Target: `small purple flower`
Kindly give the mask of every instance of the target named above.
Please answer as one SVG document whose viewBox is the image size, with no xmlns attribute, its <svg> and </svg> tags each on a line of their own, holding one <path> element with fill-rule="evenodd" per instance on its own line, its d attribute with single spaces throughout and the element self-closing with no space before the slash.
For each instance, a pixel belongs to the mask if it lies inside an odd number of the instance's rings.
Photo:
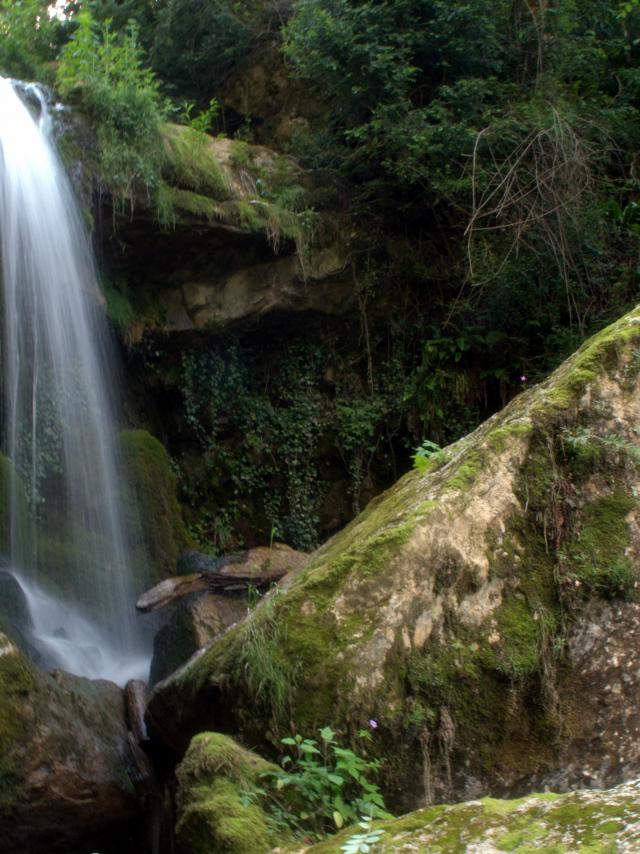
<svg viewBox="0 0 640 854">
<path fill-rule="evenodd" d="M 519 378 L 520 383 L 526 383 L 528 378 L 527 377 L 526 375 L 521 375 Z"/>
<path fill-rule="evenodd" d="M 378 728 L 378 722 L 374 719 L 369 719 L 368 723 L 370 728 L 374 730 Z"/>
</svg>

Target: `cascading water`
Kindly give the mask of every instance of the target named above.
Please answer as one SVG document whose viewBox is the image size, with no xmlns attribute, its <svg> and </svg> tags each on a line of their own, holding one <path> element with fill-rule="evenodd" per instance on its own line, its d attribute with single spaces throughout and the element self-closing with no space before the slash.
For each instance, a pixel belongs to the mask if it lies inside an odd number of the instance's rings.
<svg viewBox="0 0 640 854">
<path fill-rule="evenodd" d="M 10 501 L 11 523 L 11 563 L 31 606 L 34 638 L 48 664 L 85 676 L 107 678 L 122 684 L 127 678 L 146 675 L 150 651 L 136 619 L 126 537 L 121 508 L 131 498 L 119 477 L 114 442 L 113 399 L 105 372 L 113 362 L 89 243 L 66 174 L 49 139 L 50 120 L 45 98 L 39 88 L 29 85 L 23 93 L 36 103 L 37 114 L 34 118 L 10 81 L 0 78 L 0 240 L 4 322 L 3 359 L 6 449 L 17 475 L 12 477 Z M 28 502 L 30 521 L 23 522 Z"/>
</svg>

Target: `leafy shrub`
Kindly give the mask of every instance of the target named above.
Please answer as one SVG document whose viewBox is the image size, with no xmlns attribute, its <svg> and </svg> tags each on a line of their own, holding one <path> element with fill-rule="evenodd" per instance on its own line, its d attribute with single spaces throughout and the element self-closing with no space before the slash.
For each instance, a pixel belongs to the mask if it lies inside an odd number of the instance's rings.
<svg viewBox="0 0 640 854">
<path fill-rule="evenodd" d="M 389 818 L 390 814 L 386 811 L 383 797 L 377 785 L 369 777 L 376 774 L 380 766 L 378 761 L 364 758 L 348 748 L 341 747 L 333 730 L 327 726 L 319 731 L 320 740 L 304 738 L 300 735 L 285 738 L 281 741 L 291 752 L 282 759 L 283 770 L 265 775 L 275 785 L 276 793 L 286 789 L 287 804 L 299 804 L 297 815 L 289 814 L 289 820 L 294 828 L 308 830 L 319 837 L 356 820 L 361 816 L 376 818 Z M 368 731 L 358 733 L 364 741 L 372 738 Z"/>
<path fill-rule="evenodd" d="M 118 202 L 133 205 L 135 199 L 142 197 L 154 202 L 162 185 L 161 172 L 164 155 L 160 126 L 167 111 L 153 74 L 144 64 L 136 27 L 132 23 L 124 36 L 113 34 L 108 21 L 98 29 L 88 11 L 79 13 L 77 30 L 63 50 L 57 72 L 57 85 L 62 97 L 77 100 L 92 121 L 97 133 L 99 167 L 102 180 Z"/>
<path fill-rule="evenodd" d="M 443 452 L 441 446 L 431 440 L 425 439 L 416 450 L 413 457 L 414 468 L 420 471 L 427 470 L 429 461 Z"/>
<path fill-rule="evenodd" d="M 60 26 L 58 21 L 49 17 L 47 10 L 49 4 L 43 0 L 1 0 L 0 5 L 0 74 L 26 79 L 36 79 L 48 82 L 52 75 L 48 64 L 54 60 L 57 50 L 57 41 L 60 34 Z"/>
<path fill-rule="evenodd" d="M 195 99 L 200 103 L 207 103 L 235 61 L 246 52 L 252 34 L 251 21 L 252 3 L 238 3 L 231 0 L 207 0 L 206 4 L 198 0 L 168 0 L 159 7 L 154 43 L 151 53 L 153 66 L 161 76 L 180 92 Z"/>
<path fill-rule="evenodd" d="M 341 846 L 341 850 L 342 854 L 370 854 L 375 848 L 380 841 L 385 832 L 383 829 L 373 829 L 371 818 L 364 817 L 358 822 L 358 826 L 363 831 L 349 837 Z"/>
</svg>

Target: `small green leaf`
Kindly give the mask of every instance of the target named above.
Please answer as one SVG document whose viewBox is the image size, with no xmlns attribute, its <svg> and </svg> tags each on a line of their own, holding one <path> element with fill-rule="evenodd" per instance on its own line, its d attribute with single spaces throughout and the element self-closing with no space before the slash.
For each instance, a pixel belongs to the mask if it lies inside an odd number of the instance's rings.
<svg viewBox="0 0 640 854">
<path fill-rule="evenodd" d="M 320 735 L 323 741 L 330 742 L 334 740 L 335 736 L 335 732 L 330 728 L 332 727 L 327 726 L 320 730 Z"/>
</svg>

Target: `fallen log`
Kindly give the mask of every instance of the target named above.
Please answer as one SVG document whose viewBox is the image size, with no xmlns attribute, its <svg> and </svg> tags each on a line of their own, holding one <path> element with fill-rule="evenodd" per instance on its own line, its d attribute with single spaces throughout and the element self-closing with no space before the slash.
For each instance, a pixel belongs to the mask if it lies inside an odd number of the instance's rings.
<svg viewBox="0 0 640 854">
<path fill-rule="evenodd" d="M 136 604 L 136 609 L 143 613 L 155 611 L 189 594 L 206 591 L 214 593 L 233 594 L 251 589 L 261 592 L 268 590 L 271 585 L 285 576 L 286 572 L 273 573 L 273 571 L 264 574 L 236 575 L 208 572 L 170 578 L 163 581 L 150 590 L 141 595 Z"/>
</svg>

